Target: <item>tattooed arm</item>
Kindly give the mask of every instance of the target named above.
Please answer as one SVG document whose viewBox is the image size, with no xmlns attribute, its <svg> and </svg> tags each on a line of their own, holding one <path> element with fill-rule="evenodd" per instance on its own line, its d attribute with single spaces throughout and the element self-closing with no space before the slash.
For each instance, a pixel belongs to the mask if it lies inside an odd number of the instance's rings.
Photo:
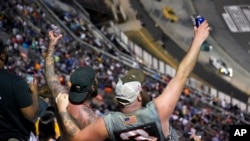
<svg viewBox="0 0 250 141">
<path fill-rule="evenodd" d="M 45 76 L 47 84 L 53 96 L 56 100 L 59 93 L 68 93 L 68 90 L 59 83 L 58 77 L 55 73 L 54 66 L 54 61 L 53 54 L 54 56 L 55 47 L 58 41 L 62 36 L 63 35 L 60 35 L 56 37 L 54 36 L 53 31 L 50 31 L 49 34 L 49 44 L 46 55 L 45 60 Z M 61 118 L 57 116 L 57 118 L 62 138 L 67 139 L 69 135 L 65 130 L 67 130 L 66 129 L 63 123 Z"/>
<path fill-rule="evenodd" d="M 85 105 L 84 104 L 76 105 L 69 103 L 68 98 L 64 100 L 67 102 L 62 103 L 65 107 L 65 111 L 61 112 L 59 110 L 60 117 L 57 117 L 61 132 L 62 132 L 63 138 L 64 139 L 68 140 L 69 137 L 73 137 L 74 133 L 74 131 L 79 131 L 84 128 L 91 123 L 93 123 L 97 118 L 97 117 L 93 111 Z M 61 35 L 57 37 L 54 36 L 52 31 L 50 31 L 49 34 L 49 38 L 50 40 L 48 50 L 45 59 L 45 75 L 47 83 L 49 87 L 49 88 L 52 92 L 53 97 L 57 100 L 60 95 L 58 94 L 63 93 L 63 95 L 68 95 L 68 90 L 60 84 L 60 83 L 56 74 L 55 75 L 54 66 L 54 61 L 53 56 L 55 49 L 55 47 L 58 41 L 62 36 L 63 35 Z M 69 119 L 71 120 L 66 120 Z"/>
<path fill-rule="evenodd" d="M 60 35 L 56 37 L 54 36 L 53 31 L 50 31 L 49 34 L 49 44 L 45 59 L 45 76 L 48 86 L 51 91 L 54 98 L 56 98 L 59 93 L 68 93 L 68 90 L 59 83 L 58 77 L 55 73 L 54 66 L 54 60 L 53 56 L 55 48 L 56 45 L 58 41 L 62 36 L 63 35 Z"/>
</svg>

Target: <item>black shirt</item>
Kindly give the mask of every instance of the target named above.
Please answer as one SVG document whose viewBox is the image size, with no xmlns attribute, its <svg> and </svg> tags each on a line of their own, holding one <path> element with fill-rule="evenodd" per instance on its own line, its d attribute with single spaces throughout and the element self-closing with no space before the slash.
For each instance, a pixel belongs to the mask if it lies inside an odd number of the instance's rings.
<svg viewBox="0 0 250 141">
<path fill-rule="evenodd" d="M 32 105 L 32 96 L 29 90 L 29 88 L 27 82 L 23 79 L 22 78 L 3 69 L 0 69 L 0 140 L 6 140 L 10 137 L 21 138 L 25 140 L 29 138 L 31 131 L 34 131 L 34 124 L 25 118 L 21 112 L 21 108 L 24 108 Z"/>
</svg>

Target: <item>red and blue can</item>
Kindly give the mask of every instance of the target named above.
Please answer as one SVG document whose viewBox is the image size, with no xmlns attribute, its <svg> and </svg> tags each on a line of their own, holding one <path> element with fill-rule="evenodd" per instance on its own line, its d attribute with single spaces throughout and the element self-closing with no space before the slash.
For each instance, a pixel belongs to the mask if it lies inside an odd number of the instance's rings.
<svg viewBox="0 0 250 141">
<path fill-rule="evenodd" d="M 197 16 L 195 19 L 195 23 L 198 28 L 199 26 L 200 25 L 205 21 L 204 17 L 200 16 Z"/>
</svg>

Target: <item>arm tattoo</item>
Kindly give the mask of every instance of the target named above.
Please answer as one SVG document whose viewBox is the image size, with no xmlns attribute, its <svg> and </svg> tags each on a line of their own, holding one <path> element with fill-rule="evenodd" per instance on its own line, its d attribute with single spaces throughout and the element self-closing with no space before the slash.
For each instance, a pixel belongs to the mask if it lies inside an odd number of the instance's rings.
<svg viewBox="0 0 250 141">
<path fill-rule="evenodd" d="M 76 125 L 70 116 L 67 112 L 61 112 L 59 113 L 63 122 L 64 128 L 66 131 L 68 136 L 73 137 L 74 137 L 77 131 L 80 130 Z"/>
<path fill-rule="evenodd" d="M 48 86 L 52 92 L 52 94 L 54 98 L 58 96 L 57 95 L 61 92 L 62 93 L 68 93 L 67 89 L 61 85 L 58 79 L 58 77 L 55 73 L 54 68 L 54 61 L 53 56 L 55 48 L 55 45 L 51 45 L 51 44 L 50 42 L 48 49 L 45 59 L 45 75 Z"/>
</svg>

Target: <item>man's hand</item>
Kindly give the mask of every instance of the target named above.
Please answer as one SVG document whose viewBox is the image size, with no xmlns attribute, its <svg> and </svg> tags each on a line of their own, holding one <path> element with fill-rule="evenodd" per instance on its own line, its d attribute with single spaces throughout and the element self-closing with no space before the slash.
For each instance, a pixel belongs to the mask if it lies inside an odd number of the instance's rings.
<svg viewBox="0 0 250 141">
<path fill-rule="evenodd" d="M 208 23 L 206 20 L 197 28 L 195 25 L 194 29 L 195 35 L 194 40 L 195 42 L 199 41 L 201 45 L 205 40 L 206 40 L 209 35 L 209 32 L 210 28 Z"/>
<path fill-rule="evenodd" d="M 59 111 L 66 111 L 67 107 L 69 103 L 68 96 L 68 94 L 66 94 L 60 93 L 55 99 L 57 106 Z"/>
<path fill-rule="evenodd" d="M 30 120 L 31 122 L 35 117 L 36 115 L 39 110 L 39 106 L 38 93 L 37 78 L 36 80 L 35 74 L 33 77 L 33 81 L 29 83 L 29 88 L 32 94 L 32 106 L 30 106 L 30 108 L 22 109 L 22 111 L 26 118 Z M 28 111 L 26 110 L 28 109 Z"/>
<path fill-rule="evenodd" d="M 36 77 L 34 75 L 33 78 L 33 83 L 32 81 L 29 85 L 30 91 L 31 89 L 32 94 L 38 94 L 37 81 Z"/>
<path fill-rule="evenodd" d="M 49 31 L 49 37 L 50 43 L 49 41 L 50 46 L 55 46 L 60 39 L 62 38 L 62 34 L 58 35 L 60 36 L 55 36 L 53 32 L 54 31 Z"/>
</svg>

